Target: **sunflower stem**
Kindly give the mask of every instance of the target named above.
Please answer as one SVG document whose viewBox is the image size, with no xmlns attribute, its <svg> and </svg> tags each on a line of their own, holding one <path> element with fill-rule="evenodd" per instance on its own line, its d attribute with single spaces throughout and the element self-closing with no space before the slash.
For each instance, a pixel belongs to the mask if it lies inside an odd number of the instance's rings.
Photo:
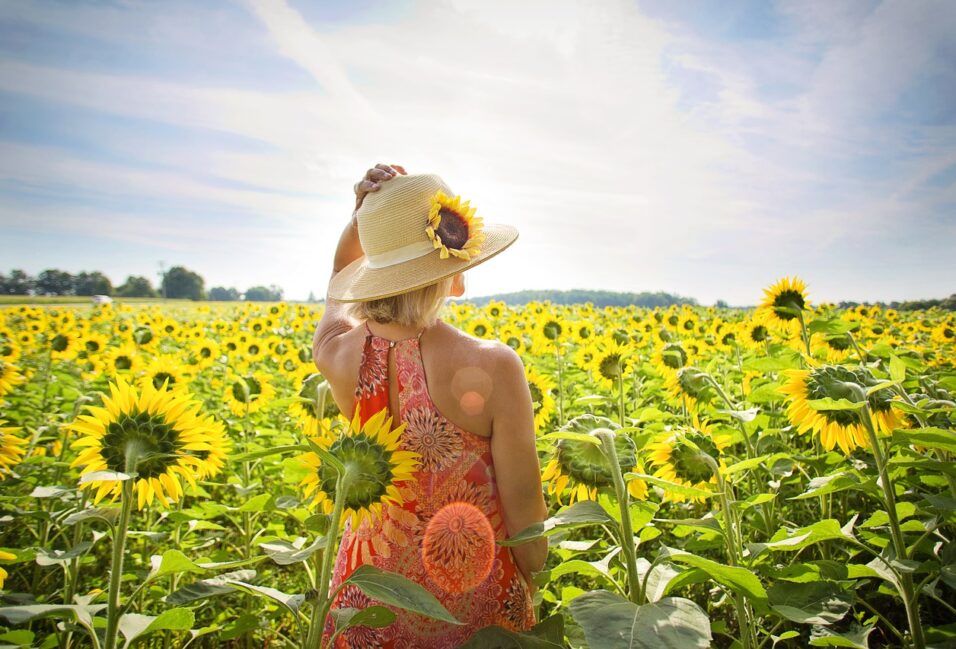
<svg viewBox="0 0 956 649">
<path fill-rule="evenodd" d="M 886 459 L 872 420 L 866 394 L 861 386 L 848 382 L 844 386 L 854 395 L 856 402 L 863 402 L 863 407 L 860 411 L 860 417 L 867 433 L 880 478 L 879 482 L 884 495 L 886 508 L 891 530 L 891 538 L 897 559 L 904 561 L 908 559 L 908 553 L 899 523 L 896 508 L 895 488 L 888 471 Z M 926 644 L 919 613 L 918 592 L 915 592 L 911 574 L 904 572 L 899 575 L 899 588 L 906 612 L 913 646 L 917 649 L 924 649 Z"/>
<path fill-rule="evenodd" d="M 629 597 L 632 602 L 640 606 L 644 601 L 644 594 L 637 567 L 634 540 L 629 510 L 629 495 L 622 476 L 615 444 L 615 432 L 605 429 L 594 433 L 601 440 L 604 451 L 609 463 L 615 491 L 620 511 L 622 539 L 621 548 L 625 558 L 628 576 L 629 592 Z"/>
<path fill-rule="evenodd" d="M 559 427 L 564 425 L 564 396 L 563 373 L 563 362 L 560 345 L 560 342 L 556 342 L 555 354 L 558 372 L 558 389 L 559 387 L 558 411 Z"/>
<path fill-rule="evenodd" d="M 120 605 L 120 594 L 127 532 L 131 515 L 133 495 L 133 479 L 128 479 L 123 482 L 121 500 L 120 517 L 114 529 L 107 611 L 107 624 L 104 649 L 115 649 L 118 641 L 118 626 L 122 611 Z"/>
<path fill-rule="evenodd" d="M 619 399 L 619 416 L 620 424 L 622 428 L 626 426 L 625 421 L 625 414 L 624 416 L 625 405 L 623 381 L 623 372 L 619 372 L 618 377 Z"/>
<path fill-rule="evenodd" d="M 846 335 L 849 339 L 857 354 L 860 359 L 860 363 L 861 367 L 866 365 L 866 357 L 851 332 L 846 332 L 845 336 Z"/>
<path fill-rule="evenodd" d="M 328 604 L 330 579 L 333 559 L 337 553 L 337 544 L 340 523 L 348 490 L 352 483 L 351 465 L 347 464 L 345 473 L 338 476 L 336 480 L 335 496 L 325 548 L 322 557 L 317 586 L 318 593 L 313 610 L 313 617 L 311 622 L 306 645 L 310 649 L 321 649 L 324 629 L 329 610 Z"/>
<path fill-rule="evenodd" d="M 803 316 L 803 308 L 795 307 L 797 311 L 801 330 L 802 338 L 804 343 L 806 354 L 808 358 L 812 357 L 810 346 L 809 337 L 804 317 Z"/>
</svg>

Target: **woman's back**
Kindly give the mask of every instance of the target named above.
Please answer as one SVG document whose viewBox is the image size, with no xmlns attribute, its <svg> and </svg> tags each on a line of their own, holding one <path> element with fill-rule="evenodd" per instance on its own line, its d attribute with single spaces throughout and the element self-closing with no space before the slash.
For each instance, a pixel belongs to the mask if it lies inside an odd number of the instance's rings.
<svg viewBox="0 0 956 649">
<path fill-rule="evenodd" d="M 493 542 L 508 537 L 499 496 L 491 447 L 492 414 L 488 405 L 494 383 L 494 364 L 501 354 L 487 352 L 497 344 L 475 340 L 440 322 L 412 337 L 394 341 L 375 334 L 365 324 L 340 336 L 335 375 L 328 377 L 336 400 L 346 413 L 358 405 L 362 421 L 384 408 L 397 415 L 395 425 L 405 422 L 400 448 L 421 454 L 421 465 L 413 480 L 398 483 L 404 504 L 384 504 L 381 518 L 354 529 L 347 523 L 333 573 L 333 590 L 357 567 L 365 563 L 403 574 L 426 588 L 464 625 L 453 625 L 396 609 L 397 621 L 382 629 L 358 628 L 345 632 L 337 646 L 384 647 L 456 647 L 480 628 L 494 623 L 514 630 L 529 629 L 535 622 L 530 590 L 517 567 L 511 549 Z M 368 607 L 370 599 L 354 586 L 345 587 L 332 607 Z M 349 369 L 352 373 L 350 400 L 347 396 Z"/>
</svg>

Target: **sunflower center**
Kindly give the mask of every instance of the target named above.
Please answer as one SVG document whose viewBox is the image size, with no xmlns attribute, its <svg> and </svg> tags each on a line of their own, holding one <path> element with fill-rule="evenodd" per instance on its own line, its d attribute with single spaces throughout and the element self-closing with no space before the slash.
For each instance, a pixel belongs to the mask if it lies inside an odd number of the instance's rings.
<svg viewBox="0 0 956 649">
<path fill-rule="evenodd" d="M 756 342 L 761 342 L 765 341 L 768 337 L 768 329 L 763 325 L 755 325 L 751 330 L 751 339 Z"/>
<path fill-rule="evenodd" d="M 100 349 L 100 345 L 98 341 L 94 340 L 86 340 L 85 343 L 86 350 L 89 352 L 98 352 Z"/>
<path fill-rule="evenodd" d="M 467 223 L 461 216 L 452 210 L 446 207 L 442 207 L 439 212 L 440 220 L 438 227 L 434 231 L 441 239 L 442 244 L 449 248 L 462 249 L 465 245 L 468 239 L 469 232 Z"/>
<path fill-rule="evenodd" d="M 120 355 L 115 358 L 114 365 L 117 370 L 129 370 L 132 366 L 132 361 L 130 357 L 126 355 Z"/>
<path fill-rule="evenodd" d="M 57 334 L 51 342 L 51 347 L 53 351 L 60 352 L 64 351 L 67 347 L 69 343 L 68 337 L 62 334 Z"/>
<path fill-rule="evenodd" d="M 850 339 L 846 336 L 836 336 L 825 339 L 830 348 L 839 351 L 845 351 L 850 348 Z"/>
<path fill-rule="evenodd" d="M 805 306 L 805 301 L 803 295 L 798 291 L 790 289 L 782 290 L 774 299 L 773 302 L 774 313 L 781 319 L 787 321 L 797 318 L 797 314 L 791 312 L 787 309 L 796 309 L 802 311 Z"/>
<path fill-rule="evenodd" d="M 127 458 L 134 462 L 138 479 L 147 479 L 159 476 L 176 463 L 180 444 L 178 431 L 166 422 L 164 417 L 150 414 L 146 412 L 133 412 L 119 416 L 115 421 L 110 423 L 102 440 L 102 455 L 109 469 L 118 472 L 127 472 Z"/>
<path fill-rule="evenodd" d="M 353 478 L 345 498 L 345 507 L 355 510 L 366 508 L 382 499 L 393 480 L 391 457 L 392 453 L 383 446 L 363 435 L 341 437 L 332 444 L 328 450 L 345 464 L 353 469 Z M 334 468 L 323 464 L 320 468 L 319 477 L 322 489 L 328 494 L 331 499 L 335 500 L 337 473 Z"/>
<path fill-rule="evenodd" d="M 152 378 L 153 386 L 157 389 L 161 389 L 165 381 L 168 381 L 168 386 L 173 386 L 176 382 L 176 377 L 169 373 L 160 371 L 155 373 Z"/>
<path fill-rule="evenodd" d="M 687 352 L 679 345 L 671 344 L 665 346 L 662 355 L 663 361 L 666 366 L 672 369 L 679 369 L 685 366 L 688 360 Z"/>
<path fill-rule="evenodd" d="M 506 341 L 506 344 L 511 348 L 516 350 L 520 348 L 520 341 L 517 337 L 513 336 L 509 336 Z"/>
<path fill-rule="evenodd" d="M 550 340 L 557 340 L 561 334 L 563 329 L 559 322 L 552 320 L 546 322 L 542 328 L 543 335 Z"/>
<path fill-rule="evenodd" d="M 573 440 L 561 439 L 556 445 L 556 456 L 563 473 L 567 474 L 577 482 L 590 487 L 613 486 L 613 478 L 605 456 L 598 445 Z M 615 447 L 622 472 L 631 470 L 637 464 L 636 451 L 633 441 L 627 435 L 619 434 L 615 436 Z"/>
<path fill-rule="evenodd" d="M 621 361 L 620 354 L 616 353 L 612 353 L 601 359 L 599 366 L 599 372 L 605 379 L 612 380 L 618 379 L 622 373 Z"/>
<path fill-rule="evenodd" d="M 687 445 L 678 443 L 672 450 L 671 459 L 675 474 L 684 481 L 693 484 L 709 481 L 712 475 L 712 469 L 700 451 Z"/>
<path fill-rule="evenodd" d="M 256 377 L 250 375 L 242 377 L 242 380 L 235 381 L 232 386 L 232 393 L 234 398 L 241 403 L 251 403 L 262 391 L 262 386 Z"/>
<path fill-rule="evenodd" d="M 256 344 L 250 344 L 248 348 L 248 352 L 251 354 L 255 355 L 259 354 L 260 350 L 260 347 Z"/>
<path fill-rule="evenodd" d="M 201 358 L 206 359 L 210 358 L 212 355 L 212 350 L 208 347 L 203 346 L 200 350 L 199 354 Z"/>
<path fill-rule="evenodd" d="M 474 330 L 476 334 L 480 337 L 484 337 L 488 332 L 487 327 L 482 324 L 477 324 Z"/>
</svg>

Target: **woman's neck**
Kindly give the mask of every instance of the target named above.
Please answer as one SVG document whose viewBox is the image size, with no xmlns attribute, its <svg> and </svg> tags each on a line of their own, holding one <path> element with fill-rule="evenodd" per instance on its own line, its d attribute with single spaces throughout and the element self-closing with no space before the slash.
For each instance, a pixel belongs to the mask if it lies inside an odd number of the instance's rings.
<svg viewBox="0 0 956 649">
<path fill-rule="evenodd" d="M 382 323 L 367 319 L 366 323 L 370 331 L 377 336 L 389 339 L 396 340 L 417 336 L 423 327 L 414 327 L 392 322 Z M 436 323 L 433 322 L 432 325 L 426 325 L 425 327 L 431 326 Z"/>
</svg>

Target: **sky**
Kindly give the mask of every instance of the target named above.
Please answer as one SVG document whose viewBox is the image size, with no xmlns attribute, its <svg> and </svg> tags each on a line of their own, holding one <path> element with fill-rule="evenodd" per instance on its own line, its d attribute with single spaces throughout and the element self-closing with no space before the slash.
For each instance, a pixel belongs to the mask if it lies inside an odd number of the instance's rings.
<svg viewBox="0 0 956 649">
<path fill-rule="evenodd" d="M 157 279 L 160 266 L 183 265 L 203 275 L 208 286 L 280 285 L 289 299 L 324 296 L 339 235 L 352 214 L 352 185 L 375 163 L 398 163 L 413 173 L 437 173 L 486 220 L 516 225 L 520 238 L 508 251 L 466 273 L 467 298 L 522 289 L 594 289 L 673 292 L 709 303 L 754 304 L 774 280 L 795 274 L 808 283 L 811 302 L 947 297 L 956 285 L 956 1 L 810 2 L 431 1 L 411 2 L 251 0 L 247 2 L 5 1 L 0 6 L 0 269 L 102 271 L 118 285 L 130 274 Z"/>
</svg>

